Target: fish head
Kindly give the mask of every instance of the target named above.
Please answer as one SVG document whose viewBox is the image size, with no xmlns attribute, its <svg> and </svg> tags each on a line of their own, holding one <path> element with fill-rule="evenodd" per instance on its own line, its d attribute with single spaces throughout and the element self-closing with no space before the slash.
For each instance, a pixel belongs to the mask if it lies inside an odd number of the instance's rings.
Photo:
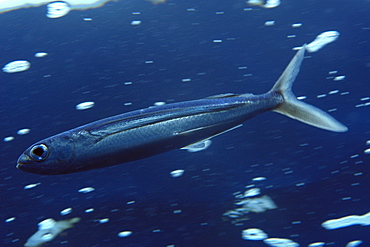
<svg viewBox="0 0 370 247">
<path fill-rule="evenodd" d="M 75 146 L 73 140 L 67 136 L 56 136 L 45 139 L 32 145 L 24 151 L 22 155 L 18 159 L 17 164 L 17 168 L 23 171 L 43 175 L 50 175 L 63 174 L 68 173 L 68 170 L 72 163 L 74 159 L 75 155 Z"/>
</svg>

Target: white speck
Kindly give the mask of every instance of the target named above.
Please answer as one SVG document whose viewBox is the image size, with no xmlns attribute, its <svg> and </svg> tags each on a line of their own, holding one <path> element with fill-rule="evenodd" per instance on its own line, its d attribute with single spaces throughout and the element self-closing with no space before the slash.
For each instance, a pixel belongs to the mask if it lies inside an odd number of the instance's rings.
<svg viewBox="0 0 370 247">
<path fill-rule="evenodd" d="M 17 134 L 20 135 L 25 135 L 29 133 L 30 131 L 30 129 L 28 129 L 24 128 L 26 129 L 21 129 L 17 131 Z"/>
<path fill-rule="evenodd" d="M 133 83 L 131 82 L 124 82 L 125 85 L 131 85 Z"/>
<path fill-rule="evenodd" d="M 35 57 L 40 58 L 44 57 L 48 55 L 46 52 L 38 52 L 34 54 Z"/>
<path fill-rule="evenodd" d="M 239 70 L 243 70 L 247 69 L 247 66 L 239 66 L 238 68 Z"/>
<path fill-rule="evenodd" d="M 328 96 L 325 94 L 320 94 L 322 95 L 317 95 L 317 98 L 322 98 Z"/>
<path fill-rule="evenodd" d="M 288 35 L 287 38 L 295 38 L 297 36 L 295 35 Z"/>
<path fill-rule="evenodd" d="M 329 109 L 328 112 L 332 112 L 337 111 L 337 108 L 331 108 L 333 109 Z"/>
<path fill-rule="evenodd" d="M 275 21 L 266 21 L 264 25 L 267 26 L 273 26 L 275 23 Z"/>
<path fill-rule="evenodd" d="M 302 49 L 302 47 L 293 47 L 292 50 L 296 50 L 294 51 Z"/>
<path fill-rule="evenodd" d="M 256 177 L 251 180 L 253 181 L 262 181 L 266 180 L 266 177 Z"/>
<path fill-rule="evenodd" d="M 335 94 L 339 92 L 339 90 L 333 90 L 328 93 L 329 94 Z"/>
<path fill-rule="evenodd" d="M 89 102 L 84 102 L 77 105 L 76 106 L 76 110 L 84 110 L 89 109 L 93 107 L 94 107 L 95 103 L 91 101 Z"/>
<path fill-rule="evenodd" d="M 306 184 L 302 182 L 303 183 L 299 183 L 295 185 L 298 187 L 303 186 Z"/>
<path fill-rule="evenodd" d="M 333 80 L 335 81 L 339 81 L 344 80 L 346 76 L 336 76 L 336 78 L 335 76 Z"/>
<path fill-rule="evenodd" d="M 266 233 L 259 229 L 255 228 L 250 228 L 242 231 L 242 238 L 245 240 L 253 240 L 257 241 L 266 239 L 268 237 Z"/>
<path fill-rule="evenodd" d="M 267 238 L 269 239 L 265 239 L 264 242 L 265 244 L 276 247 L 295 247 L 299 247 L 299 244 L 289 239 L 279 238 Z"/>
<path fill-rule="evenodd" d="M 126 102 L 128 103 L 124 103 L 124 106 L 129 106 L 133 104 L 130 102 Z"/>
<path fill-rule="evenodd" d="M 170 172 L 171 177 L 175 177 L 174 178 L 182 176 L 184 172 L 184 170 L 182 170 L 178 169 L 180 170 L 175 170 Z"/>
<path fill-rule="evenodd" d="M 182 79 L 182 82 L 190 82 L 192 80 L 189 78 L 186 78 Z"/>
<path fill-rule="evenodd" d="M 312 243 L 307 246 L 309 247 L 321 247 L 325 245 L 325 243 L 323 242 L 314 242 L 316 243 Z"/>
<path fill-rule="evenodd" d="M 47 5 L 47 12 L 46 16 L 49 18 L 59 18 L 64 16 L 68 14 L 70 10 L 70 8 L 68 4 L 64 2 L 54 2 Z"/>
<path fill-rule="evenodd" d="M 102 218 L 104 219 L 100 219 L 99 221 L 101 224 L 109 222 L 109 218 Z"/>
<path fill-rule="evenodd" d="M 142 13 L 138 12 L 132 12 L 133 15 L 140 15 Z"/>
<path fill-rule="evenodd" d="M 146 64 L 151 64 L 155 62 L 151 60 L 150 60 L 145 61 Z"/>
<path fill-rule="evenodd" d="M 293 28 L 301 27 L 302 25 L 302 23 L 295 23 L 293 24 L 292 25 Z"/>
<path fill-rule="evenodd" d="M 370 148 L 365 150 L 364 151 L 365 154 L 370 154 Z"/>
<path fill-rule="evenodd" d="M 299 100 L 303 100 L 307 98 L 306 96 L 300 96 L 296 98 Z"/>
<path fill-rule="evenodd" d="M 7 64 L 2 68 L 3 72 L 8 73 L 12 73 L 21 72 L 29 69 L 31 65 L 30 62 L 29 62 L 25 60 L 16 60 L 18 61 L 14 61 Z"/>
<path fill-rule="evenodd" d="M 366 145 L 370 145 L 370 140 L 367 140 L 366 143 Z"/>
<path fill-rule="evenodd" d="M 92 18 L 84 17 L 86 18 L 83 18 L 84 21 L 92 21 Z"/>
<path fill-rule="evenodd" d="M 182 212 L 182 210 L 174 210 L 173 212 L 174 214 L 178 214 Z"/>
<path fill-rule="evenodd" d="M 330 75 L 335 74 L 339 71 L 329 71 L 328 75 L 329 74 Z"/>
<path fill-rule="evenodd" d="M 62 215 L 66 215 L 71 213 L 72 212 L 72 208 L 67 208 L 63 210 L 59 213 Z"/>
<path fill-rule="evenodd" d="M 135 26 L 138 25 L 139 25 L 143 22 L 140 20 L 135 20 L 131 22 L 131 25 Z"/>
<path fill-rule="evenodd" d="M 15 139 L 14 138 L 13 136 L 9 136 L 7 137 L 6 137 L 2 140 L 5 142 L 9 142 Z"/>
<path fill-rule="evenodd" d="M 223 11 L 219 11 L 214 14 L 221 15 L 225 13 Z"/>
<path fill-rule="evenodd" d="M 26 189 L 30 189 L 35 187 L 41 184 L 42 183 L 34 183 L 36 184 L 31 184 L 24 186 L 25 191 Z"/>
<path fill-rule="evenodd" d="M 127 237 L 131 235 L 133 233 L 130 231 L 121 231 L 123 232 L 119 232 L 118 235 L 120 237 Z"/>
<path fill-rule="evenodd" d="M 92 208 L 88 208 L 90 209 L 86 209 L 85 212 L 85 213 L 89 213 L 94 211 L 94 209 Z"/>
<path fill-rule="evenodd" d="M 83 188 L 79 190 L 78 191 L 78 192 L 83 193 L 87 193 L 91 192 L 95 190 L 93 187 L 87 187 Z"/>
<path fill-rule="evenodd" d="M 188 8 L 187 10 L 188 12 L 192 12 L 196 10 L 193 8 Z"/>
<path fill-rule="evenodd" d="M 164 102 L 155 102 L 154 105 L 157 106 L 161 106 L 167 104 Z"/>
<path fill-rule="evenodd" d="M 14 221 L 16 218 L 17 217 L 12 217 L 5 220 L 6 223 Z"/>
<path fill-rule="evenodd" d="M 214 43 L 222 43 L 222 40 L 213 40 Z"/>
<path fill-rule="evenodd" d="M 130 201 L 125 204 L 129 205 L 134 204 L 136 202 L 134 201 Z"/>
</svg>

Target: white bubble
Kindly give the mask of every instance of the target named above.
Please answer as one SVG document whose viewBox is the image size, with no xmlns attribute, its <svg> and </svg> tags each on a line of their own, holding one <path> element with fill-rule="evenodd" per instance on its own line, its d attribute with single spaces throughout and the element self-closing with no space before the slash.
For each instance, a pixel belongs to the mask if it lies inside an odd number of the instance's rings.
<svg viewBox="0 0 370 247">
<path fill-rule="evenodd" d="M 161 106 L 167 104 L 164 102 L 155 102 L 154 105 L 157 106 Z"/>
<path fill-rule="evenodd" d="M 354 215 L 346 216 L 341 218 L 328 220 L 324 222 L 320 225 L 326 229 L 329 230 L 341 228 L 359 224 L 360 225 L 367 226 L 365 225 L 370 225 L 370 212 L 368 213 L 360 216 L 358 215 Z"/>
<path fill-rule="evenodd" d="M 242 238 L 246 240 L 263 240 L 267 238 L 268 238 L 267 234 L 261 230 L 257 228 L 250 228 L 242 231 Z"/>
<path fill-rule="evenodd" d="M 332 42 L 333 42 L 339 37 L 340 33 L 336 31 L 326 31 L 328 32 L 324 32 L 317 36 L 314 41 L 313 41 L 306 46 L 306 50 L 309 52 L 316 52 L 326 45 Z"/>
<path fill-rule="evenodd" d="M 82 19 L 85 21 L 92 21 L 94 19 L 86 17 Z"/>
<path fill-rule="evenodd" d="M 289 239 L 279 238 L 269 238 L 264 240 L 263 240 L 265 244 L 275 247 L 298 247 L 299 245 L 299 244 Z"/>
<path fill-rule="evenodd" d="M 21 129 L 17 131 L 17 134 L 20 135 L 25 135 L 29 133 L 30 131 L 30 129 L 28 129 L 24 128 L 26 129 Z"/>
<path fill-rule="evenodd" d="M 5 220 L 6 223 L 14 221 L 16 218 L 17 217 L 12 217 Z"/>
<path fill-rule="evenodd" d="M 95 188 L 91 187 L 86 187 L 84 188 L 83 188 L 79 190 L 78 191 L 78 192 L 83 193 L 87 193 L 91 192 L 95 190 Z"/>
<path fill-rule="evenodd" d="M 325 243 L 323 242 L 314 242 L 316 243 L 312 243 L 307 246 L 309 247 L 320 247 L 325 245 Z"/>
<path fill-rule="evenodd" d="M 15 139 L 14 138 L 13 136 L 9 136 L 7 137 L 6 137 L 2 140 L 5 142 L 9 142 Z"/>
<path fill-rule="evenodd" d="M 361 240 L 355 240 L 353 241 L 352 241 L 348 243 L 347 243 L 346 247 L 355 247 L 363 243 L 362 242 Z"/>
<path fill-rule="evenodd" d="M 130 231 L 121 231 L 123 232 L 119 232 L 118 235 L 120 237 L 127 237 L 131 235 L 133 233 Z"/>
<path fill-rule="evenodd" d="M 182 79 L 182 82 L 190 82 L 192 80 L 189 78 L 186 78 Z"/>
<path fill-rule="evenodd" d="M 103 224 L 104 223 L 105 223 L 109 222 L 109 218 L 102 218 L 104 219 L 100 219 L 99 222 Z"/>
<path fill-rule="evenodd" d="M 85 212 L 85 213 L 89 213 L 94 211 L 94 209 L 92 208 L 88 208 L 90 209 L 86 209 Z"/>
<path fill-rule="evenodd" d="M 302 25 L 302 23 L 295 23 L 293 24 L 292 25 L 293 28 L 301 27 Z"/>
<path fill-rule="evenodd" d="M 222 43 L 222 40 L 218 40 L 220 39 L 216 40 L 213 40 L 213 43 Z"/>
<path fill-rule="evenodd" d="M 183 175 L 184 171 L 185 170 L 175 170 L 170 172 L 171 177 L 175 177 L 173 178 L 178 177 L 179 177 Z"/>
<path fill-rule="evenodd" d="M 346 76 L 336 76 L 336 78 L 335 76 L 333 80 L 335 81 L 339 81 L 344 80 Z"/>
<path fill-rule="evenodd" d="M 93 107 L 94 107 L 94 105 L 95 103 L 91 101 L 89 102 L 84 102 L 77 105 L 76 106 L 76 110 L 84 110 L 89 109 Z"/>
<path fill-rule="evenodd" d="M 72 212 L 72 208 L 67 208 L 63 210 L 59 213 L 62 215 L 66 215 L 71 213 Z"/>
<path fill-rule="evenodd" d="M 140 20 L 135 20 L 131 22 L 131 25 L 136 26 L 134 25 L 139 25 L 143 22 Z"/>
<path fill-rule="evenodd" d="M 30 189 L 35 187 L 41 184 L 42 183 L 34 183 L 36 184 L 31 184 L 24 186 L 24 189 Z"/>
<path fill-rule="evenodd" d="M 14 61 L 7 64 L 2 68 L 3 72 L 10 73 L 12 73 L 21 72 L 29 69 L 31 64 L 28 61 L 24 60 L 16 60 L 18 61 Z"/>
<path fill-rule="evenodd" d="M 253 181 L 262 181 L 266 180 L 266 177 L 256 177 L 251 180 Z"/>
<path fill-rule="evenodd" d="M 44 57 L 48 55 L 46 52 L 38 52 L 34 54 L 35 57 L 40 58 Z"/>
<path fill-rule="evenodd" d="M 279 1 L 281 0 L 267 0 L 264 6 L 263 4 L 262 7 L 267 8 L 273 8 L 279 6 L 281 2 Z"/>
<path fill-rule="evenodd" d="M 275 23 L 275 21 L 266 21 L 264 25 L 267 26 L 273 26 Z"/>
<path fill-rule="evenodd" d="M 70 8 L 68 4 L 64 2 L 54 2 L 47 5 L 47 12 L 46 16 L 49 18 L 59 18 L 64 16 L 68 14 L 70 10 Z"/>
</svg>

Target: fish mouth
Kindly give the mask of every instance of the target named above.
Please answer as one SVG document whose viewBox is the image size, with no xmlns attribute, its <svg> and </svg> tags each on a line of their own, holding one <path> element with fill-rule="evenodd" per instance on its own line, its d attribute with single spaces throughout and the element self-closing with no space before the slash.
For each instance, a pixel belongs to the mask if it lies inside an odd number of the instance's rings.
<svg viewBox="0 0 370 247">
<path fill-rule="evenodd" d="M 28 156 L 23 154 L 24 155 L 22 155 L 18 158 L 16 168 L 20 170 L 24 170 L 23 171 L 27 170 L 27 165 L 29 165 L 32 161 Z"/>
</svg>

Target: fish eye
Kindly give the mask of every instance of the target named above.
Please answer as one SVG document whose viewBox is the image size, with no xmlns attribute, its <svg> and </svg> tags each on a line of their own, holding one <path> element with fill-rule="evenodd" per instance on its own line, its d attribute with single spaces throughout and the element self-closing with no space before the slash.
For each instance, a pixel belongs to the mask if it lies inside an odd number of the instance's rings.
<svg viewBox="0 0 370 247">
<path fill-rule="evenodd" d="M 46 159 L 48 157 L 49 153 L 49 149 L 46 145 L 42 144 L 38 144 L 34 146 L 33 146 L 30 151 L 29 154 L 30 158 L 34 160 L 35 161 L 42 161 Z"/>
</svg>

